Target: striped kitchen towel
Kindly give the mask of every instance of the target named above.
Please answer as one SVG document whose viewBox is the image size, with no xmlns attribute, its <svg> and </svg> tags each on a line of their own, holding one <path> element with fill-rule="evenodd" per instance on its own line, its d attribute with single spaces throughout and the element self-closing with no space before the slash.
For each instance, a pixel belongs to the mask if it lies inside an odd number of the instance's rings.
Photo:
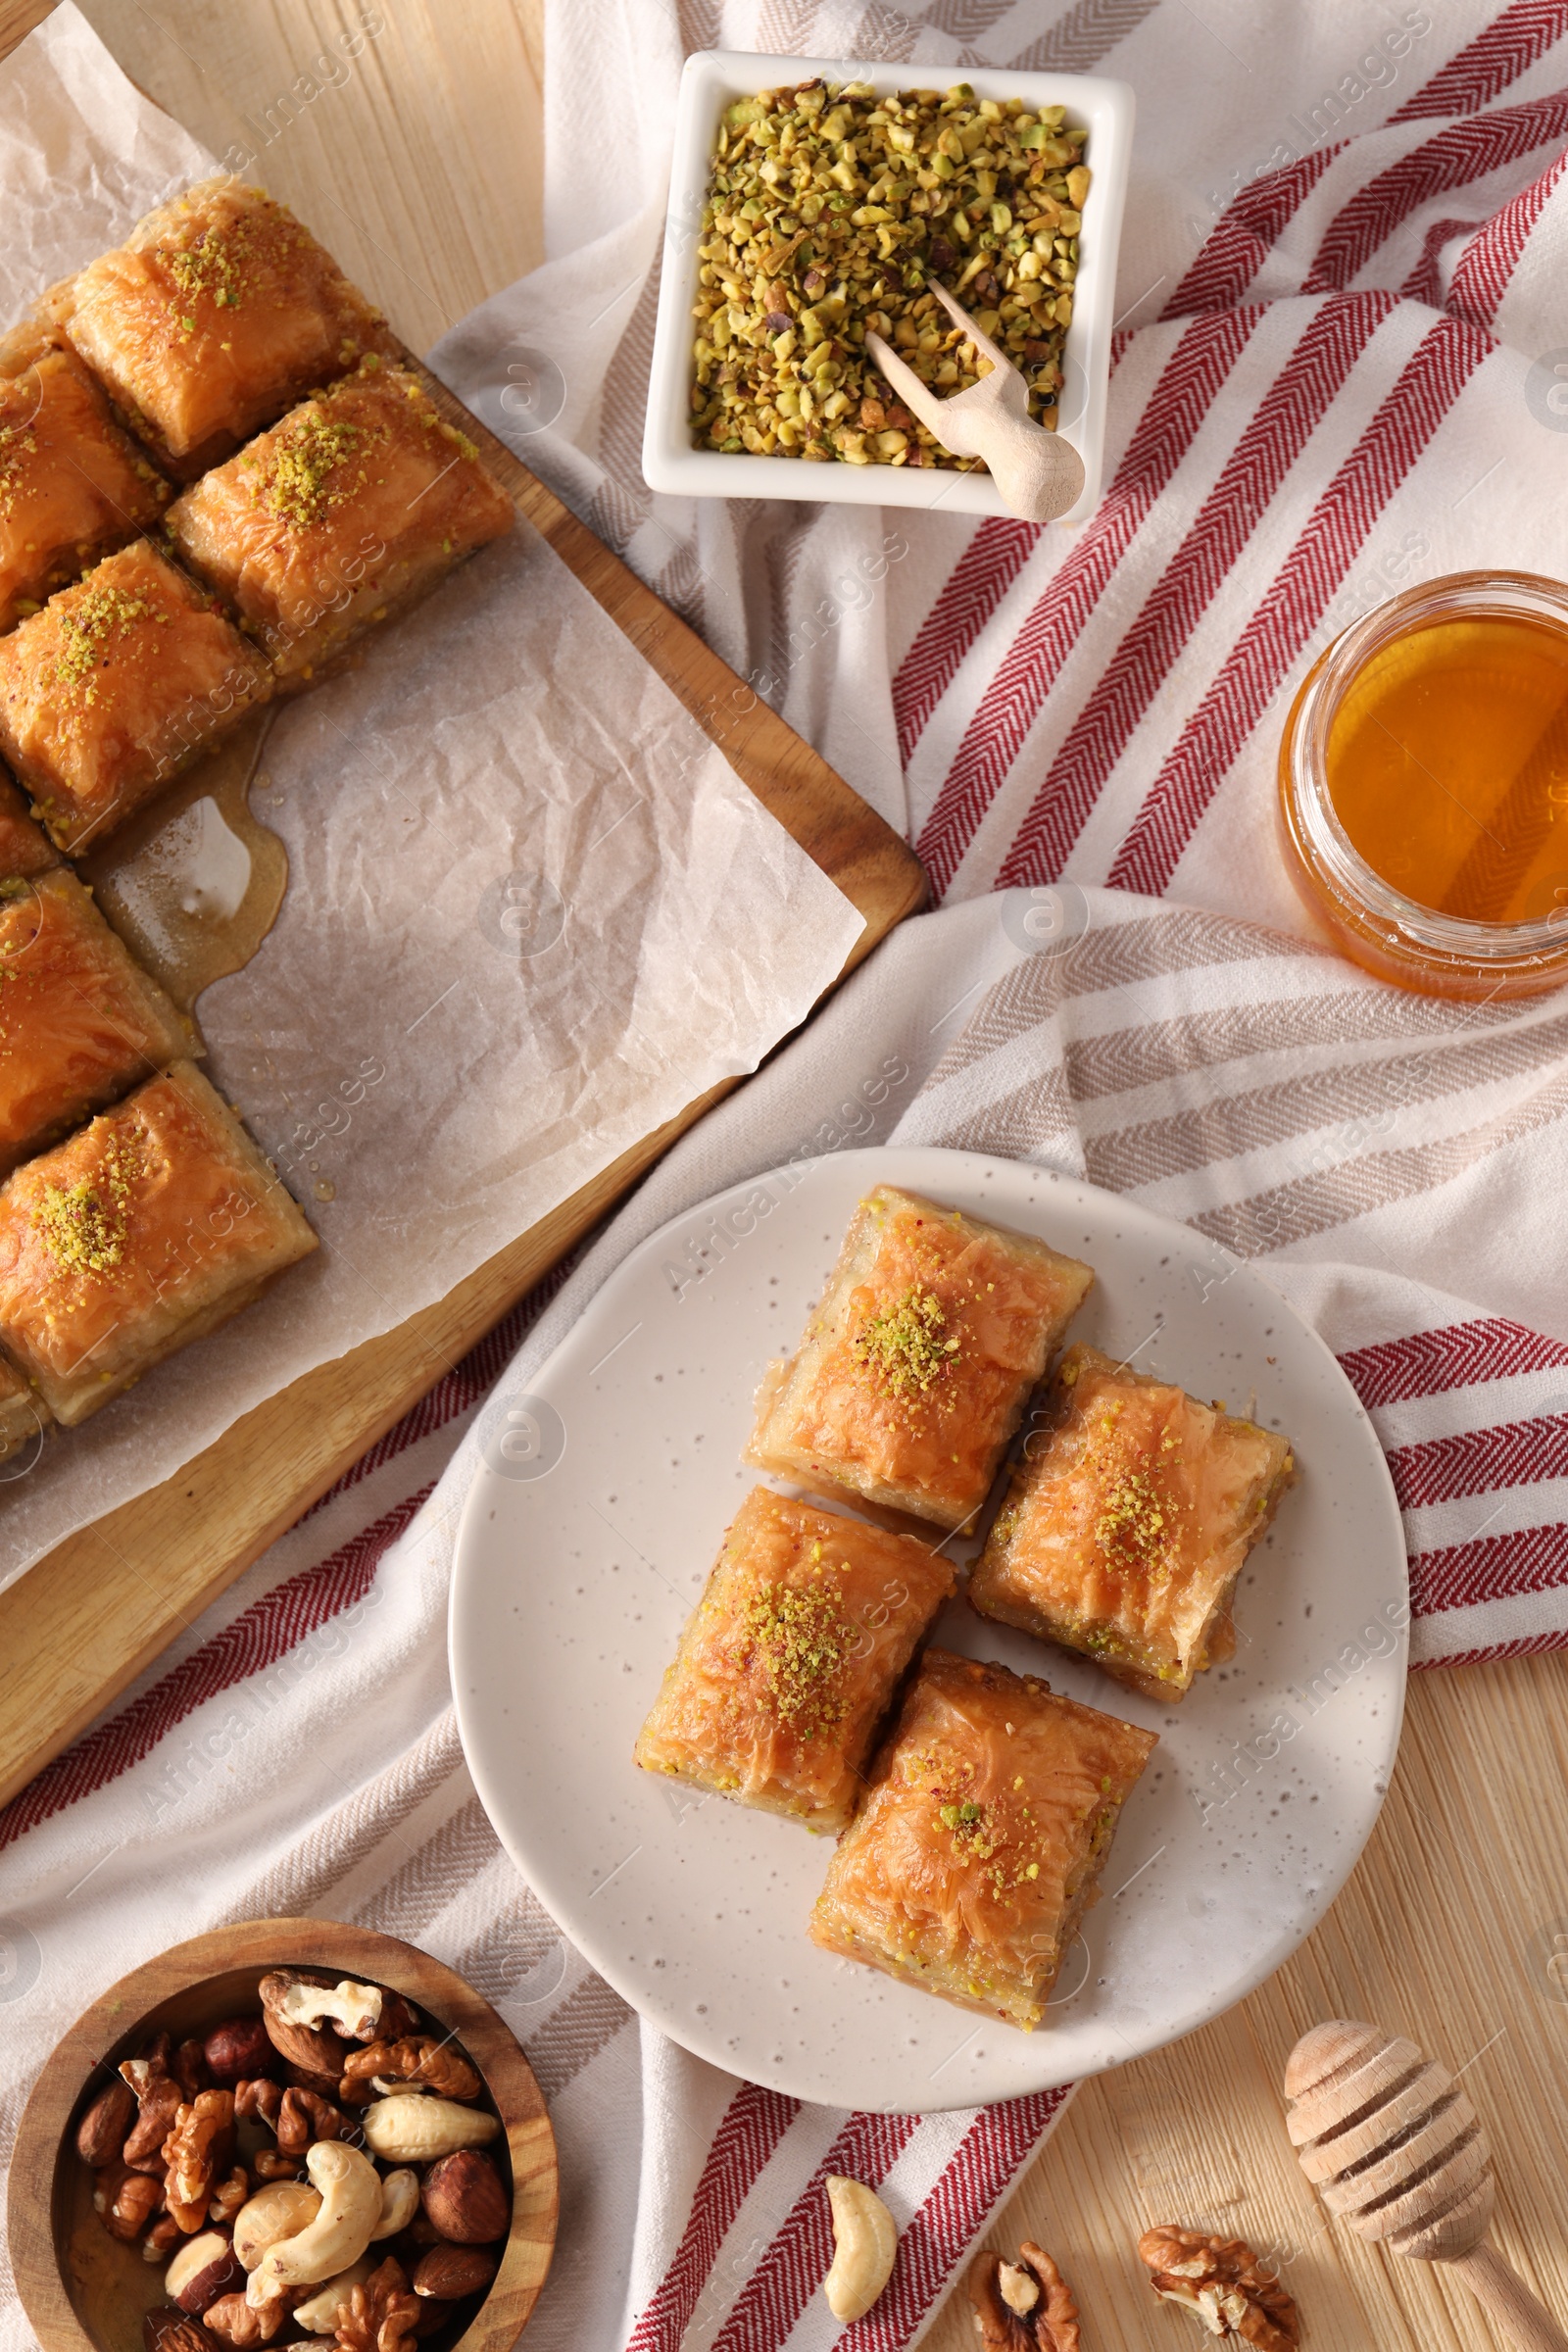
<svg viewBox="0 0 1568 2352">
<path fill-rule="evenodd" d="M 436 356 L 443 373 L 919 847 L 947 907 L 901 930 L 798 1041 L 675 1150 L 551 1300 L 520 1310 L 2 1816 L 0 2152 L 50 2041 L 108 1978 L 203 1924 L 299 1906 L 406 1934 L 464 1969 L 514 2024 L 550 2095 L 564 2167 L 559 2257 L 528 2340 L 537 2352 L 902 2352 L 927 2322 L 1004 2191 L 1064 2106 L 1058 2093 L 970 2114 L 890 2119 L 800 2107 L 703 2066 L 645 2029 L 558 1935 L 488 1831 L 453 1737 L 442 1634 L 451 1548 L 493 1386 L 521 1387 L 613 1263 L 659 1222 L 741 1176 L 799 1155 L 898 1139 L 1017 1154 L 1084 1174 L 1184 1220 L 1199 1289 L 1249 1259 L 1325 1332 L 1380 1429 L 1406 1517 L 1418 1666 L 1505 1657 L 1568 1643 L 1568 1394 L 1564 1016 L 1554 1006 L 1445 1007 L 1378 987 L 1308 938 L 1272 848 L 1269 772 L 1283 705 L 1328 636 L 1396 586 L 1476 564 L 1558 569 L 1568 347 L 1560 301 L 1568 118 L 1568 0 L 1220 8 L 1211 0 L 937 0 L 904 11 L 885 0 L 548 0 L 547 267 L 456 328 Z M 1114 72 L 1141 97 L 1102 500 L 1081 528 L 650 498 L 637 463 L 674 87 L 683 49 L 726 45 L 901 60 L 924 82 L 977 60 Z M 840 2332 L 821 2304 L 830 2169 L 880 2184 L 904 2231 L 893 2284 L 866 2319 Z M 0 2346 L 22 2352 L 26 2326 L 0 2271 Z M 582 170 L 614 125 L 616 172 Z"/>
</svg>

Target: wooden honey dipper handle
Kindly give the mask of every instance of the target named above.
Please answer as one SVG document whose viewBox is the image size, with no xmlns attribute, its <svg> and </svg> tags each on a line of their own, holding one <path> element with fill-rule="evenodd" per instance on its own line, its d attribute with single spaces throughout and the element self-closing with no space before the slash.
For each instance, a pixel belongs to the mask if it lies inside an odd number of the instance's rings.
<svg viewBox="0 0 1568 2352">
<path fill-rule="evenodd" d="M 1287 2127 L 1306 2176 L 1318 2185 L 1326 2205 L 1366 2238 L 1408 2258 L 1440 2262 L 1463 2278 L 1485 2311 L 1520 2352 L 1568 2352 L 1568 2336 L 1486 2238 L 1494 2193 L 1487 2143 L 1476 2112 L 1451 2077 L 1409 2042 L 1364 2023 L 1333 2020 L 1298 2042 L 1286 2069 Z"/>
<path fill-rule="evenodd" d="M 1561 2328 L 1490 2242 L 1484 2240 L 1474 2251 L 1445 2266 L 1462 2278 L 1499 2332 L 1522 2352 L 1568 2352 L 1568 2332 Z"/>
</svg>

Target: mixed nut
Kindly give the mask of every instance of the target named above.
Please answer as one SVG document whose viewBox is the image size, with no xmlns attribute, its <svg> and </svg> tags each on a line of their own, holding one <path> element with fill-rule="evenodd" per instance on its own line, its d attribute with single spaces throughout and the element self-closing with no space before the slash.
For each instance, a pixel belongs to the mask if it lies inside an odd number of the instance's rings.
<svg viewBox="0 0 1568 2352">
<path fill-rule="evenodd" d="M 1030 113 L 1021 100 L 977 99 L 968 84 L 877 97 L 866 83 L 834 86 L 819 79 L 734 103 L 721 122 L 700 241 L 691 420 L 695 447 L 833 462 L 977 469 L 982 461 L 953 456 L 898 402 L 863 347 L 867 328 L 878 330 L 940 396 L 968 388 L 990 368 L 928 289 L 938 277 L 1026 375 L 1035 418 L 1054 427 L 1063 342 L 1071 319 L 1083 205 L 1090 185 L 1083 131 L 1068 127 L 1061 106 Z"/>
<path fill-rule="evenodd" d="M 94 2173 L 93 2205 L 111 2235 L 165 2267 L 165 2299 L 144 2320 L 144 2352 L 205 2352 L 305 2340 L 328 2352 L 398 2352 L 440 2330 L 459 2305 L 488 2290 L 512 2218 L 512 2191 L 488 2147 L 502 2132 L 476 2069 L 399 1993 L 308 1970 L 278 1969 L 260 1981 L 261 2013 L 231 2017 L 201 2039 L 159 2034 L 93 2098 L 76 2128 L 76 2152 Z"/>
</svg>

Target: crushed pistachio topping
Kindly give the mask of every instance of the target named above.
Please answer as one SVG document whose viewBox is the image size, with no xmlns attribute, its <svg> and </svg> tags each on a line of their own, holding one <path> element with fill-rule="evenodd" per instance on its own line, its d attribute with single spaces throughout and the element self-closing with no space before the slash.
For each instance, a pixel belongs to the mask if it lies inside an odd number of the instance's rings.
<svg viewBox="0 0 1568 2352">
<path fill-rule="evenodd" d="M 197 320 L 191 310 L 205 294 L 220 309 L 240 307 L 251 221 L 242 218 L 220 228 L 209 225 L 200 230 L 190 244 L 181 248 L 159 248 L 155 257 L 170 273 L 186 307 L 176 315 L 181 330 L 187 337 L 196 331 Z"/>
<path fill-rule="evenodd" d="M 764 1583 L 748 1599 L 741 1615 L 753 1661 L 760 1669 L 778 1716 L 800 1737 L 810 1740 L 842 1720 L 846 1708 L 836 1686 L 855 1640 L 855 1628 L 834 1591 L 815 1582 L 806 1587 Z"/>
<path fill-rule="evenodd" d="M 1092 174 L 1083 160 L 1086 133 L 1068 126 L 1060 105 L 1032 112 L 1022 99 L 978 99 L 968 83 L 878 95 L 864 82 L 834 86 L 819 79 L 733 102 L 720 123 L 701 230 L 690 411 L 696 446 L 823 462 L 975 467 L 981 461 L 953 455 L 899 401 L 864 348 L 868 329 L 889 338 L 924 383 L 941 396 L 972 386 L 990 366 L 966 332 L 953 324 L 930 289 L 943 282 L 1027 376 L 1032 416 L 1054 426 L 1078 266 L 1078 238 Z"/>
<path fill-rule="evenodd" d="M 96 700 L 97 688 L 94 674 L 112 638 L 126 638 L 141 619 L 164 623 L 170 616 L 145 597 L 107 583 L 90 581 L 73 595 L 70 606 L 56 609 L 62 639 L 55 662 L 56 681 L 67 689 L 81 688 L 87 703 Z"/>
<path fill-rule="evenodd" d="M 913 1285 L 894 1303 L 869 1317 L 856 1334 L 852 1346 L 858 1361 L 876 1374 L 884 1388 L 900 1397 L 918 1392 L 922 1396 L 954 1367 L 960 1348 L 956 1337 L 943 1337 L 948 1316 L 937 1295 Z"/>
<path fill-rule="evenodd" d="M 98 1171 L 66 1187 L 46 1181 L 43 1201 L 32 1208 L 32 1219 L 53 1267 L 63 1274 L 102 1273 L 115 1268 L 122 1258 L 127 1230 L 127 1208 L 133 1177 L 139 1173 L 139 1163 L 117 1137 L 108 1146 Z"/>
<path fill-rule="evenodd" d="M 344 504 L 366 485 L 368 475 L 364 465 L 353 466 L 372 434 L 365 427 L 331 416 L 315 402 L 277 430 L 269 458 L 241 460 L 255 477 L 250 484 L 253 497 L 278 519 L 296 528 L 317 524 L 332 509 Z"/>
</svg>

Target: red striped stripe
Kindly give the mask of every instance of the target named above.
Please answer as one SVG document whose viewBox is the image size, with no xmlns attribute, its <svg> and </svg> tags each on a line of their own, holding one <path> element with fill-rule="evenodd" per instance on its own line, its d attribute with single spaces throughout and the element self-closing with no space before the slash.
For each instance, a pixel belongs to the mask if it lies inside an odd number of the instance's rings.
<svg viewBox="0 0 1568 2352">
<path fill-rule="evenodd" d="M 1456 264 L 1446 304 L 1449 311 L 1489 330 L 1494 326 L 1496 315 L 1522 252 L 1550 196 L 1568 170 L 1567 150 L 1494 216 L 1470 241 Z"/>
<path fill-rule="evenodd" d="M 1561 1650 L 1565 1645 L 1564 1636 L 1558 1631 L 1535 1636 L 1524 1637 L 1435 1658 L 1411 1659 L 1410 1671 L 1425 1671 L 1501 1662 Z"/>
<path fill-rule="evenodd" d="M 958 2147 L 901 2236 L 894 2273 L 882 2296 L 863 2319 L 843 2330 L 834 2352 L 902 2352 L 1021 2167 L 1029 2160 L 1072 2094 L 1070 2085 L 1001 2103 L 977 2112 Z"/>
<path fill-rule="evenodd" d="M 801 2109 L 800 2101 L 748 2082 L 734 2095 L 711 2143 L 694 2195 L 692 2210 L 677 2251 L 627 2342 L 626 2352 L 677 2352 L 715 2264 L 722 2243 L 745 2200 Z"/>
<path fill-rule="evenodd" d="M 1568 1365 L 1568 1346 L 1504 1318 L 1478 1318 L 1343 1353 L 1338 1359 L 1367 1409 L 1445 1393 L 1485 1382 Z"/>
<path fill-rule="evenodd" d="M 1006 518 L 982 520 L 917 633 L 893 680 L 893 705 L 902 760 L 906 766 L 926 723 L 1040 538 L 1042 527 Z M 1110 340 L 1109 374 L 1113 377 L 1134 337 L 1133 329 L 1116 329 Z"/>
<path fill-rule="evenodd" d="M 989 804 L 1005 776 L 1054 680 L 1147 514 L 1170 479 L 1263 314 L 1250 309 L 1196 320 L 1184 331 L 1154 388 L 1110 490 L 1025 620 L 983 698 L 916 846 L 939 894 L 951 882 Z"/>
<path fill-rule="evenodd" d="M 1492 344 L 1464 321 L 1443 318 L 1426 335 L 1359 442 L 1319 502 L 1298 542 L 1161 770 L 1108 873 L 1111 885 L 1157 896 L 1164 891 L 1197 825 L 1245 742 L 1324 612 L 1374 521 L 1417 459 Z"/>
<path fill-rule="evenodd" d="M 1562 1409 L 1555 1414 L 1462 1433 L 1390 1449 L 1387 1457 L 1401 1507 L 1413 1509 L 1447 1500 L 1490 1494 L 1568 1476 L 1568 1395 L 1565 1391 Z"/>
<path fill-rule="evenodd" d="M 1416 1616 L 1427 1617 L 1453 1610 L 1568 1587 L 1568 1526 L 1559 1523 L 1502 1535 L 1479 1537 L 1458 1544 L 1411 1556 L 1410 1566 L 1412 1607 Z M 1564 1637 L 1559 1633 L 1542 1646 L 1564 1646 Z"/>
<path fill-rule="evenodd" d="M 960 665 L 1038 543 L 1043 526 L 1014 519 L 987 518 L 981 522 L 924 621 L 895 676 L 892 697 L 902 762 L 907 764 L 920 735 Z"/>
<path fill-rule="evenodd" d="M 323 1561 L 275 1587 L 117 1715 L 103 1722 L 51 1763 L 0 1811 L 0 1849 L 138 1763 L 182 1720 L 212 1697 L 262 1672 L 365 1593 L 384 1553 L 408 1526 L 432 1487 L 427 1485 L 384 1514 Z"/>
<path fill-rule="evenodd" d="M 1392 293 L 1333 300 L 1314 312 L 1290 361 L 1260 404 L 1191 528 L 1107 665 L 1092 697 L 1059 748 L 998 877 L 999 885 L 1059 876 L 1102 785 L 1317 423 L 1337 397 L 1376 327 L 1395 305 Z"/>
<path fill-rule="evenodd" d="M 849 2117 L 744 2288 L 713 2344 L 712 2352 L 777 2352 L 825 2276 L 833 2255 L 833 2241 L 825 2180 L 828 2174 L 844 2174 L 877 2187 L 919 2126 L 919 2117 L 858 2113 Z"/>
<path fill-rule="evenodd" d="M 1240 303 L 1289 222 L 1346 141 L 1315 149 L 1290 165 L 1258 177 L 1240 192 L 1210 234 L 1166 306 L 1163 317 L 1173 318 L 1227 310 Z"/>
<path fill-rule="evenodd" d="M 1557 91 L 1521 105 L 1459 122 L 1407 154 L 1357 190 L 1326 231 L 1301 290 L 1308 293 L 1348 287 L 1383 242 L 1414 212 L 1439 195 L 1467 184 L 1568 132 L 1568 91 Z"/>
<path fill-rule="evenodd" d="M 1472 112 L 1488 103 L 1528 69 L 1568 29 L 1568 0 L 1516 0 L 1389 119 L 1391 122 Z"/>
<path fill-rule="evenodd" d="M 1441 256 L 1444 247 L 1453 238 L 1470 234 L 1478 225 L 1474 220 L 1462 221 L 1445 218 L 1429 225 L 1424 235 L 1421 256 L 1399 288 L 1402 298 L 1423 302 L 1433 308 L 1445 308 L 1442 298 Z"/>
</svg>

